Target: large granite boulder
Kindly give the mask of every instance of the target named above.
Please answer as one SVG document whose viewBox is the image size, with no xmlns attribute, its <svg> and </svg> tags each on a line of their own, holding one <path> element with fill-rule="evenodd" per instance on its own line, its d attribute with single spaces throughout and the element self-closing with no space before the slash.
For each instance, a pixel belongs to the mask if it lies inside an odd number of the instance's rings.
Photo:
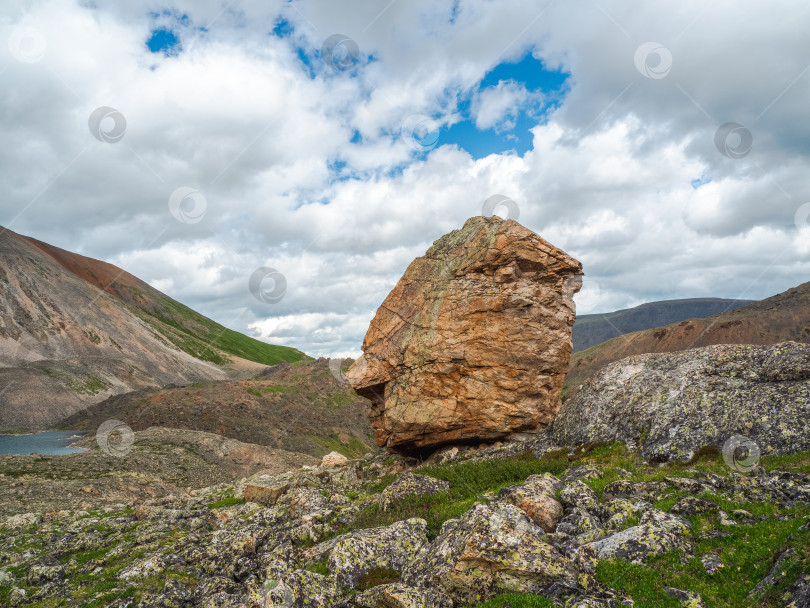
<svg viewBox="0 0 810 608">
<path fill-rule="evenodd" d="M 770 346 L 728 345 L 709 346 L 676 353 L 636 355 L 608 365 L 584 385 L 573 398 L 565 403 L 551 426 L 551 438 L 556 443 L 569 446 L 591 442 L 620 441 L 639 449 L 644 458 L 655 461 L 679 460 L 688 462 L 700 448 L 711 446 L 721 449 L 730 468 L 746 473 L 755 465 L 759 454 L 787 454 L 810 449 L 810 345 L 787 342 Z"/>
<path fill-rule="evenodd" d="M 571 329 L 576 314 L 572 296 L 581 287 L 581 264 L 516 222 L 495 217 L 473 217 L 460 229 L 437 240 L 424 256 L 414 260 L 378 310 L 365 337 L 362 356 L 348 369 L 347 378 L 356 391 L 372 401 L 370 416 L 378 445 L 400 452 L 416 452 L 450 443 L 493 441 L 518 432 L 533 432 L 549 424 L 559 409 L 561 391 L 572 348 Z"/>
</svg>

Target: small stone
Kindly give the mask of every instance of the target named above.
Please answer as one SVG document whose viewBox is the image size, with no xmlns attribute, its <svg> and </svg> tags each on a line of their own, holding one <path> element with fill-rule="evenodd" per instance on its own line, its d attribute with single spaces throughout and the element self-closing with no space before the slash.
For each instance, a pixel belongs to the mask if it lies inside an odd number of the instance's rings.
<svg viewBox="0 0 810 608">
<path fill-rule="evenodd" d="M 391 505 L 409 496 L 420 495 L 429 495 L 444 491 L 450 488 L 449 482 L 422 475 L 414 474 L 410 472 L 404 472 L 397 481 L 386 488 L 380 495 L 379 504 L 383 511 L 387 511 Z"/>
<path fill-rule="evenodd" d="M 670 587 L 665 587 L 664 591 L 671 597 L 678 599 L 681 603 L 681 608 L 706 608 L 706 604 L 699 594 L 692 591 L 686 591 Z"/>
<path fill-rule="evenodd" d="M 551 474 L 547 473 L 542 475 L 531 475 L 522 485 L 505 487 L 500 490 L 501 496 L 525 512 L 533 522 L 540 526 L 546 532 L 553 532 L 561 518 L 563 514 L 563 507 L 554 497 L 556 490 L 562 483 Z"/>
<path fill-rule="evenodd" d="M 321 467 L 330 468 L 337 467 L 347 463 L 349 460 L 347 457 L 335 451 L 333 451 L 323 457 L 320 464 Z"/>
<path fill-rule="evenodd" d="M 707 574 L 712 575 L 718 572 L 724 565 L 718 556 L 714 554 L 707 554 L 701 557 L 701 561 Z"/>
<path fill-rule="evenodd" d="M 584 479 L 589 480 L 596 479 L 600 479 L 603 475 L 602 471 L 594 465 L 587 464 L 569 469 L 560 479 L 563 483 L 569 483 L 579 479 Z"/>
<path fill-rule="evenodd" d="M 673 505 L 671 509 L 672 513 L 687 515 L 695 515 L 719 510 L 719 506 L 717 503 L 707 500 L 690 496 L 679 498 Z"/>
</svg>

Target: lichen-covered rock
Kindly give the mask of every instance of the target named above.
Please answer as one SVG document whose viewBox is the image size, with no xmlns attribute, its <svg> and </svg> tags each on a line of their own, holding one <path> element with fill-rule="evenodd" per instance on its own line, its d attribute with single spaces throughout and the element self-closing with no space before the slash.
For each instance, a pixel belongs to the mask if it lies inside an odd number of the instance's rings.
<svg viewBox="0 0 810 608">
<path fill-rule="evenodd" d="M 602 529 L 602 524 L 600 520 L 589 512 L 577 507 L 572 507 L 559 522 L 556 528 L 557 533 L 569 535 L 578 535 L 590 532 L 597 531 Z"/>
<path fill-rule="evenodd" d="M 355 588 L 360 577 L 373 569 L 386 568 L 400 572 L 426 552 L 428 544 L 425 520 L 414 518 L 383 527 L 356 530 L 316 546 L 307 553 L 307 558 L 314 561 L 326 558 L 329 570 L 341 587 Z"/>
<path fill-rule="evenodd" d="M 553 497 L 561 485 L 560 480 L 548 473 L 540 475 L 530 475 L 523 484 L 505 487 L 500 490 L 500 496 L 525 512 L 533 522 L 540 526 L 545 532 L 553 532 L 563 514 L 563 505 Z"/>
<path fill-rule="evenodd" d="M 719 557 L 715 554 L 712 553 L 701 556 L 701 561 L 704 567 L 705 572 L 710 575 L 714 574 L 724 567 L 724 565 Z"/>
<path fill-rule="evenodd" d="M 670 587 L 665 587 L 664 590 L 669 596 L 679 600 L 681 604 L 681 608 L 706 608 L 706 605 L 700 595 L 695 592 L 682 590 Z"/>
<path fill-rule="evenodd" d="M 453 608 L 453 602 L 443 593 L 436 589 L 422 589 L 399 583 L 391 583 L 378 586 L 357 595 L 353 600 L 351 604 L 353 608 Z"/>
<path fill-rule="evenodd" d="M 408 566 L 403 574 L 403 582 L 419 587 L 439 587 L 457 604 L 482 602 L 504 592 L 523 592 L 540 593 L 555 584 L 576 586 L 577 572 L 575 565 L 544 540 L 544 532 L 529 519 L 523 511 L 508 503 L 492 505 L 477 505 L 460 518 L 446 521 L 439 535 L 428 548 L 426 555 Z"/>
<path fill-rule="evenodd" d="M 642 499 L 651 502 L 655 502 L 661 500 L 667 496 L 669 489 L 668 483 L 661 481 L 651 481 L 635 482 L 627 480 L 619 480 L 606 486 L 603 491 L 603 495 L 606 499 L 623 498 L 633 498 Z"/>
<path fill-rule="evenodd" d="M 581 264 L 516 222 L 495 217 L 471 217 L 462 228 L 443 236 L 421 257 L 414 260 L 378 310 L 365 337 L 362 356 L 348 369 L 347 378 L 356 391 L 372 401 L 370 418 L 377 443 L 394 451 L 411 452 L 472 440 L 493 441 L 515 433 L 536 431 L 551 422 L 559 408 L 562 387 L 571 352 L 571 328 L 576 314 L 572 296 L 580 287 Z"/>
<path fill-rule="evenodd" d="M 3 528 L 14 529 L 33 524 L 39 524 L 42 520 L 42 516 L 34 513 L 24 513 L 8 517 L 0 526 Z"/>
<path fill-rule="evenodd" d="M 595 514 L 599 512 L 599 499 L 593 490 L 579 479 L 572 483 L 565 485 L 560 492 L 559 498 L 563 505 L 568 508 L 576 507 Z"/>
<path fill-rule="evenodd" d="M 286 574 L 266 592 L 265 607 L 304 608 L 334 608 L 341 601 L 342 591 L 334 578 L 303 570 L 295 570 Z"/>
<path fill-rule="evenodd" d="M 603 472 L 597 467 L 593 465 L 587 464 L 570 468 L 560 479 L 563 484 L 567 484 L 579 479 L 584 479 L 588 480 L 593 479 L 599 479 L 603 476 Z"/>
<path fill-rule="evenodd" d="M 434 494 L 449 489 L 450 485 L 447 481 L 433 478 L 428 476 L 415 474 L 408 472 L 404 472 L 397 481 L 386 488 L 381 494 L 379 503 L 384 512 L 393 504 L 409 496 Z"/>
<path fill-rule="evenodd" d="M 695 478 L 677 477 L 665 477 L 664 481 L 677 490 L 683 492 L 688 492 L 694 494 L 698 494 L 711 489 L 710 484 L 706 484 Z"/>
<path fill-rule="evenodd" d="M 64 568 L 57 559 L 49 555 L 38 560 L 31 565 L 26 576 L 26 582 L 31 586 L 44 584 L 56 581 L 62 581 L 65 577 L 66 573 Z"/>
<path fill-rule="evenodd" d="M 645 563 L 649 557 L 675 550 L 691 552 L 691 544 L 688 537 L 690 524 L 685 520 L 656 509 L 651 509 L 642 513 L 639 519 L 639 525 L 631 527 L 602 539 L 583 545 L 579 550 L 584 562 L 605 559 L 617 559 L 639 564 Z"/>
<path fill-rule="evenodd" d="M 562 445 L 575 445 L 593 442 L 622 441 L 638 448 L 645 459 L 657 461 L 689 461 L 704 445 L 721 448 L 735 434 L 751 440 L 762 454 L 787 454 L 810 449 L 810 345 L 788 342 L 770 346 L 728 345 L 709 346 L 676 353 L 635 355 L 606 366 L 567 401 L 554 421 L 553 440 Z"/>
<path fill-rule="evenodd" d="M 672 506 L 671 511 L 673 513 L 685 515 L 696 515 L 702 513 L 719 511 L 719 505 L 712 501 L 691 496 L 679 498 Z"/>
<path fill-rule="evenodd" d="M 633 501 L 621 498 L 612 500 L 602 506 L 602 515 L 605 521 L 605 528 L 609 530 L 620 530 L 627 527 L 627 522 L 633 518 L 637 518 L 644 512 L 653 508 L 652 505 L 644 501 Z"/>
<path fill-rule="evenodd" d="M 789 589 L 788 594 L 789 600 L 785 607 L 786 608 L 810 608 L 810 574 L 804 574 L 799 576 L 793 586 Z"/>
</svg>

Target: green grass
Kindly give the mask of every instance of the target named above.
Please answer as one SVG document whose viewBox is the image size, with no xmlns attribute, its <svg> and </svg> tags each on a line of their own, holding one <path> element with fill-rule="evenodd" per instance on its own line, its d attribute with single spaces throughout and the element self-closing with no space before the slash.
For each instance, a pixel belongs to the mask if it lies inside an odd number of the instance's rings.
<svg viewBox="0 0 810 608">
<path fill-rule="evenodd" d="M 506 593 L 486 602 L 467 607 L 470 608 L 503 608 L 508 605 L 514 608 L 553 608 L 553 604 L 549 599 L 531 594 Z"/>
<path fill-rule="evenodd" d="M 289 392 L 291 389 L 282 385 L 272 385 L 270 386 L 256 386 L 248 388 L 247 391 L 250 394 L 257 397 L 263 397 L 267 393 L 278 393 L 283 394 Z"/>
<path fill-rule="evenodd" d="M 375 568 L 364 574 L 358 579 L 358 590 L 363 591 L 380 585 L 399 582 L 401 577 L 400 572 L 389 568 Z"/>
<path fill-rule="evenodd" d="M 336 436 L 320 437 L 311 435 L 310 439 L 316 443 L 324 447 L 328 453 L 333 451 L 337 452 L 350 459 L 356 459 L 361 458 L 370 450 L 369 446 L 362 442 L 359 438 L 352 436 L 347 444 L 342 443 Z"/>
<path fill-rule="evenodd" d="M 325 559 L 318 562 L 316 562 L 305 567 L 307 571 L 325 576 L 329 576 L 330 572 L 328 566 L 328 561 Z"/>
<path fill-rule="evenodd" d="M 215 502 L 208 504 L 208 508 L 212 510 L 219 508 L 232 506 L 246 503 L 244 498 L 229 497 L 225 497 Z"/>
<path fill-rule="evenodd" d="M 549 472 L 559 476 L 569 465 L 567 458 L 551 457 L 538 459 L 530 453 L 524 453 L 509 458 L 474 462 L 449 463 L 423 467 L 415 472 L 450 482 L 450 490 L 431 495 L 408 497 L 391 505 L 388 511 L 383 511 L 376 505 L 367 507 L 360 512 L 352 524 L 352 528 L 368 528 L 389 525 L 397 521 L 415 517 L 424 518 L 427 522 L 428 537 L 433 538 L 439 533 L 442 524 L 449 519 L 460 517 L 477 503 L 486 501 L 485 493 L 495 493 L 503 486 L 521 483 L 530 475 Z M 394 479 L 386 483 L 372 489 L 379 492 Z M 334 535 L 348 531 L 341 528 Z"/>
<path fill-rule="evenodd" d="M 151 312 L 135 307 L 134 311 L 164 338 L 177 348 L 199 359 L 225 366 L 231 360 L 225 355 L 232 355 L 266 365 L 273 365 L 285 361 L 293 363 L 308 358 L 302 352 L 290 347 L 269 344 L 226 328 L 183 305 L 169 298 L 164 298 Z"/>
<path fill-rule="evenodd" d="M 93 376 L 75 376 L 65 371 L 58 369 L 40 365 L 40 369 L 47 375 L 57 380 L 78 394 L 95 395 L 109 388 L 107 384 L 101 380 Z"/>
<path fill-rule="evenodd" d="M 632 596 L 638 608 L 677 608 L 681 603 L 665 594 L 664 587 L 668 586 L 696 592 L 703 598 L 709 608 L 741 608 L 751 606 L 781 606 L 781 592 L 810 566 L 810 530 L 798 530 L 810 513 L 810 506 L 804 505 L 794 510 L 796 518 L 783 521 L 772 519 L 749 526 L 721 526 L 715 513 L 688 518 L 692 521 L 694 535 L 714 529 L 722 529 L 731 532 L 731 537 L 703 540 L 695 538 L 694 557 L 684 558 L 678 551 L 651 559 L 647 565 L 636 565 L 620 561 L 600 561 L 597 567 L 597 580 L 611 588 L 624 590 Z M 760 598 L 748 598 L 748 594 L 769 571 L 777 554 L 787 545 L 791 545 L 797 554 L 782 567 L 785 574 L 781 583 Z M 738 508 L 776 515 L 781 510 L 769 503 L 733 503 L 722 500 L 724 509 Z M 712 553 L 716 554 L 724 565 L 720 571 L 712 575 L 706 573 L 699 557 Z"/>
</svg>

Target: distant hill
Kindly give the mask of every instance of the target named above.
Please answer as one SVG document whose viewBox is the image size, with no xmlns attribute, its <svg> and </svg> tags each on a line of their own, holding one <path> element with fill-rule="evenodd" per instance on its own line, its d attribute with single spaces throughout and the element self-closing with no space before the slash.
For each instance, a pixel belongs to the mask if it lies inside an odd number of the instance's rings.
<svg viewBox="0 0 810 608">
<path fill-rule="evenodd" d="M 693 319 L 619 336 L 573 355 L 566 381 L 566 396 L 572 395 L 582 383 L 593 375 L 604 365 L 634 354 L 674 352 L 696 347 L 720 344 L 755 344 L 762 345 L 788 341 L 810 343 L 810 283 L 805 283 L 775 296 L 740 307 L 725 313 L 700 319 Z"/>
<path fill-rule="evenodd" d="M 577 316 L 573 329 L 573 352 L 579 352 L 623 334 L 648 329 L 695 318 L 702 318 L 722 313 L 750 304 L 753 300 L 742 300 L 711 298 L 691 298 L 647 303 L 631 308 L 612 312 Z"/>
<path fill-rule="evenodd" d="M 282 361 L 300 361 L 305 354 L 291 348 L 267 344 L 228 329 L 199 314 L 115 266 L 69 252 L 0 228 L 0 430 L 47 428 L 55 422 L 107 397 L 139 389 L 254 375 L 266 367 Z"/>
<path fill-rule="evenodd" d="M 205 382 L 180 387 L 143 390 L 113 397 L 89 407 L 60 422 L 59 427 L 74 430 L 93 430 L 106 420 L 114 419 L 123 421 L 136 431 L 159 427 L 208 432 L 244 442 L 320 457 L 331 451 L 337 451 L 351 458 L 357 458 L 377 449 L 368 419 L 368 401 L 355 393 L 347 382 L 338 379 L 337 369 L 346 369 L 352 360 L 321 360 L 291 365 L 285 362 L 269 368 L 253 379 Z"/>
</svg>

